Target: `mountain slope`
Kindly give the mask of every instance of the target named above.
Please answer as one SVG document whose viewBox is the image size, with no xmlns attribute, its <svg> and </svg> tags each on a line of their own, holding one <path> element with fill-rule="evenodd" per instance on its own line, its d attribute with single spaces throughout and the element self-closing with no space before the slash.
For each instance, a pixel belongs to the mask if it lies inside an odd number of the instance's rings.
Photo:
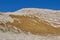
<svg viewBox="0 0 60 40">
<path fill-rule="evenodd" d="M 3 32 L 11 32 L 20 33 L 22 31 L 26 33 L 30 32 L 30 33 L 42 35 L 46 35 L 50 34 L 51 35 L 56 35 L 54 34 L 59 35 L 60 35 L 60 11 L 52 10 L 45 9 L 31 8 L 24 8 L 26 9 L 22 9 L 15 12 L 14 12 L 0 13 L 0 30 Z"/>
</svg>

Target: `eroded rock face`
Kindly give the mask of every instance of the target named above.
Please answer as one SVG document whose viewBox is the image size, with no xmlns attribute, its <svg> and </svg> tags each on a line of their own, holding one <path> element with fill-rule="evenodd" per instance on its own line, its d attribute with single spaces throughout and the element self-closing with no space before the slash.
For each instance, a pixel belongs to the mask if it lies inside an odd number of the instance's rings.
<svg viewBox="0 0 60 40">
<path fill-rule="evenodd" d="M 30 32 L 30 33 L 42 35 L 46 35 L 50 34 L 51 35 L 56 35 L 54 34 L 59 35 L 60 35 L 60 12 L 58 11 L 56 11 L 44 9 L 30 8 L 25 8 L 27 9 L 23 9 L 15 12 L 9 13 L 1 13 L 0 16 L 0 30 L 4 32 L 11 32 L 20 33 L 22 31 L 26 33 Z"/>
</svg>

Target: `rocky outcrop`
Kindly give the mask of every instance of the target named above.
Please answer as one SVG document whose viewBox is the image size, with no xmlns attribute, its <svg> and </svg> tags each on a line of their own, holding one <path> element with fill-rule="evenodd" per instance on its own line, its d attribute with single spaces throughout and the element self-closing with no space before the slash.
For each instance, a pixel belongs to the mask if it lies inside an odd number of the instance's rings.
<svg viewBox="0 0 60 40">
<path fill-rule="evenodd" d="M 0 13 L 0 31 L 3 32 L 11 32 L 20 33 L 22 31 L 26 33 L 30 32 L 30 33 L 34 34 L 45 35 L 50 35 L 48 34 L 53 35 L 60 35 L 60 11 L 52 10 L 45 9 L 31 8 L 25 8 L 20 10 L 19 10 L 15 12 L 14 12 Z"/>
</svg>

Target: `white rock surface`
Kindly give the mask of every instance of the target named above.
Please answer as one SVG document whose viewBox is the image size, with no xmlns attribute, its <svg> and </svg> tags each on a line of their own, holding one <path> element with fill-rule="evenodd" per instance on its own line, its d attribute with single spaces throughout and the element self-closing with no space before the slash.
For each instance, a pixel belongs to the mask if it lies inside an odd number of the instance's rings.
<svg viewBox="0 0 60 40">
<path fill-rule="evenodd" d="M 8 32 L 6 33 L 0 33 L 0 40 L 60 40 L 60 36 L 44 36 L 34 35 L 30 33 L 28 34 L 23 33 L 23 32 L 19 34 L 16 34 Z"/>
</svg>

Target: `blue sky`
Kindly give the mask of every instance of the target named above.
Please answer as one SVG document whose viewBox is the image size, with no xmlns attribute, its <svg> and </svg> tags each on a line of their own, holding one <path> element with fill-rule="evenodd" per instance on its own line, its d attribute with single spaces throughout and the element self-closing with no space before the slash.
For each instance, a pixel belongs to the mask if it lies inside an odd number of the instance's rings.
<svg viewBox="0 0 60 40">
<path fill-rule="evenodd" d="M 40 8 L 51 9 L 56 10 L 60 10 L 60 0 L 0 0 L 0 12 L 11 12 L 24 8 Z"/>
</svg>

